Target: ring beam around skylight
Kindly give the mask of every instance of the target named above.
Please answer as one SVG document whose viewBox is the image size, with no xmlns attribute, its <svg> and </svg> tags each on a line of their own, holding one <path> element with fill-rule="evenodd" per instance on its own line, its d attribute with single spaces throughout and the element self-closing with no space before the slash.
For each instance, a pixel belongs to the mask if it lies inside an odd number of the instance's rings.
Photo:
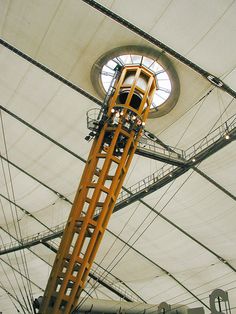
<svg viewBox="0 0 236 314">
<path fill-rule="evenodd" d="M 149 116 L 151 118 L 166 115 L 175 105 L 179 95 L 179 81 L 176 72 L 168 59 L 159 52 L 149 48 L 132 46 L 130 47 L 122 47 L 109 52 L 97 60 L 92 69 L 91 74 L 91 80 L 97 92 L 103 97 L 108 90 L 116 73 L 117 68 L 120 68 L 126 65 L 142 65 L 151 71 L 155 74 L 158 87 L 154 97 Z M 126 52 L 130 51 L 130 53 Z"/>
</svg>

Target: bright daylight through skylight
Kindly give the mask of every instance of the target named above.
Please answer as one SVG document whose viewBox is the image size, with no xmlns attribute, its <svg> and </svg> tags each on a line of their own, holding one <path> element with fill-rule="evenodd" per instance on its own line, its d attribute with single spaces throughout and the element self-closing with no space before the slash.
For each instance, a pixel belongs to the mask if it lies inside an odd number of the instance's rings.
<svg viewBox="0 0 236 314">
<path fill-rule="evenodd" d="M 150 58 L 144 56 L 138 55 L 132 55 L 123 55 L 114 58 L 110 60 L 103 66 L 101 74 L 101 78 L 103 86 L 106 92 L 107 92 L 114 76 L 116 67 L 130 64 L 135 64 L 135 65 L 139 64 L 144 66 L 150 70 L 155 73 L 157 82 L 157 90 L 154 96 L 153 102 L 151 106 L 152 109 L 156 108 L 165 102 L 168 98 L 171 92 L 171 83 L 168 74 L 158 62 Z"/>
</svg>

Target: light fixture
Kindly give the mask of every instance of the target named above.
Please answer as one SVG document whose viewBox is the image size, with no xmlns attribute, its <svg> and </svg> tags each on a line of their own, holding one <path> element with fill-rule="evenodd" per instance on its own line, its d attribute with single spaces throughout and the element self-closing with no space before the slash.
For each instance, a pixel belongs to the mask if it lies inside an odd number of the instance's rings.
<svg viewBox="0 0 236 314">
<path fill-rule="evenodd" d="M 197 160 L 194 158 L 192 158 L 192 162 L 195 162 Z"/>
<path fill-rule="evenodd" d="M 227 141 L 228 139 L 229 141 L 230 137 L 228 133 L 225 133 L 225 136 L 224 136 Z"/>
</svg>

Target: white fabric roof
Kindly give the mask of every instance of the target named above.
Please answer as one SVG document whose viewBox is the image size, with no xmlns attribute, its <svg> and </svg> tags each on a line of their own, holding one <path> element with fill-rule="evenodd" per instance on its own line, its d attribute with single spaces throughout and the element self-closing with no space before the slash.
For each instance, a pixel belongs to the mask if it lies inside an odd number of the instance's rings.
<svg viewBox="0 0 236 314">
<path fill-rule="evenodd" d="M 165 301 L 171 304 L 185 304 L 191 308 L 203 305 L 180 284 L 209 306 L 208 296 L 213 289 L 220 288 L 228 291 L 232 312 L 236 314 L 236 274 L 232 268 L 236 268 L 236 208 L 234 200 L 197 173 L 190 170 L 177 179 L 146 197 L 143 200 L 206 247 L 201 245 L 137 201 L 113 214 L 108 227 L 119 239 L 107 231 L 95 261 L 126 284 L 141 298 L 148 303 L 155 304 Z M 104 53 L 114 48 L 127 45 L 137 45 L 158 48 L 85 3 L 77 0 L 10 1 L 0 1 L 0 37 L 18 49 L 96 97 L 90 78 L 91 66 Z M 236 89 L 235 51 L 236 1 L 168 0 L 97 1 L 161 41 L 207 71 L 220 78 L 232 88 Z M 83 139 L 88 133 L 86 122 L 86 111 L 98 106 L 87 98 L 70 88 L 0 44 L 0 105 L 6 108 L 86 160 L 91 144 Z M 180 82 L 180 96 L 176 106 L 170 113 L 160 118 L 148 120 L 146 127 L 166 144 L 185 149 L 208 134 L 211 129 L 220 125 L 236 112 L 235 102 L 230 95 L 214 86 L 193 70 L 167 54 L 178 74 Z M 65 196 L 72 202 L 83 170 L 84 163 L 12 117 L 2 110 L 0 150 L 2 155 L 39 180 Z M 39 221 L 16 208 L 1 196 L 0 223 L 1 244 L 9 243 L 12 239 L 3 229 L 16 237 L 14 226 L 19 221 L 21 228 L 20 238 L 43 233 L 47 227 L 52 228 L 66 221 L 71 205 L 31 177 L 1 159 L 0 179 L 2 195 L 7 197 L 35 216 Z M 236 194 L 235 164 L 236 150 L 234 141 L 199 164 L 199 169 L 232 194 Z M 40 288 L 45 288 L 55 254 L 40 243 L 29 250 L 23 250 L 26 259 L 34 297 L 42 295 Z M 0 285 L 13 295 L 21 297 L 19 285 L 24 294 L 24 284 L 6 263 L 10 263 L 16 268 L 21 264 L 20 251 L 1 256 Z M 135 155 L 124 185 L 130 186 L 162 167 L 163 163 Z M 4 290 L 0 289 L 0 311 L 7 314 L 16 313 L 16 309 Z M 116 295 L 101 285 L 91 294 L 95 298 L 119 300 Z M 211 251 L 226 260 L 232 267 L 219 260 Z M 212 92 L 203 101 L 197 101 L 213 88 Z M 175 277 L 179 283 L 166 273 L 163 269 Z M 127 248 L 120 239 L 132 246 Z M 91 292 L 91 285 L 86 289 Z"/>
</svg>

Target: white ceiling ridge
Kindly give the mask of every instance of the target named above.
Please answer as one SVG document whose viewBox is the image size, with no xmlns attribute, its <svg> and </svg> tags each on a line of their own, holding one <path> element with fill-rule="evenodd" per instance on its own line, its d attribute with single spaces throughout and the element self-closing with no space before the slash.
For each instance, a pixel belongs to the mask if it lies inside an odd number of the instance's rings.
<svg viewBox="0 0 236 314">
<path fill-rule="evenodd" d="M 188 56 L 194 49 L 195 48 L 199 45 L 198 44 L 202 42 L 202 41 L 213 28 L 214 30 L 214 28 L 225 15 L 232 6 L 234 3 L 234 1 L 232 1 L 225 9 L 223 12 L 213 24 L 202 36 L 185 54 L 185 56 Z"/>
<path fill-rule="evenodd" d="M 11 165 L 12 166 L 19 170 L 21 172 L 30 177 L 41 185 L 43 186 L 52 192 L 59 198 L 68 203 L 71 205 L 73 204 L 72 201 L 71 201 L 65 196 L 51 187 L 46 184 L 29 173 L 11 161 L 2 155 L 0 153 L 0 158 Z"/>
<path fill-rule="evenodd" d="M 231 193 L 230 191 L 225 188 L 220 184 L 213 179 L 205 173 L 196 167 L 194 166 L 192 166 L 192 169 L 209 182 L 215 186 L 224 193 L 235 201 L 236 201 L 236 196 Z"/>
<path fill-rule="evenodd" d="M 15 119 L 22 123 L 40 135 L 56 145 L 70 154 L 84 163 L 86 162 L 86 160 L 68 148 L 52 138 L 29 123 L 12 112 L 1 105 L 0 104 L 0 109 L 2 110 L 11 116 Z"/>
<path fill-rule="evenodd" d="M 0 39 L 0 44 L 11 51 L 12 52 L 21 57 L 30 63 L 39 68 L 43 71 L 74 90 L 92 101 L 102 107 L 103 103 L 103 102 L 98 99 L 84 90 L 68 80 L 52 70 L 47 67 L 34 59 L 28 55 L 16 48 L 1 38 Z"/>
<path fill-rule="evenodd" d="M 173 57 L 204 77 L 206 79 L 213 85 L 223 90 L 229 94 L 236 99 L 236 91 L 235 91 L 225 83 L 217 77 L 205 70 L 182 55 L 147 33 L 130 22 L 124 19 L 120 16 L 97 2 L 93 0 L 81 0 L 84 2 L 120 24 L 143 38 L 166 52 Z"/>
</svg>

